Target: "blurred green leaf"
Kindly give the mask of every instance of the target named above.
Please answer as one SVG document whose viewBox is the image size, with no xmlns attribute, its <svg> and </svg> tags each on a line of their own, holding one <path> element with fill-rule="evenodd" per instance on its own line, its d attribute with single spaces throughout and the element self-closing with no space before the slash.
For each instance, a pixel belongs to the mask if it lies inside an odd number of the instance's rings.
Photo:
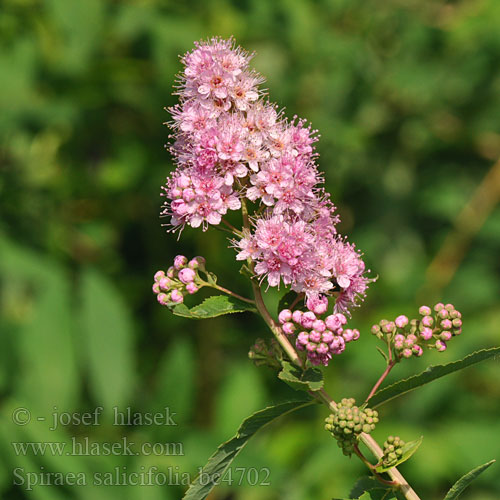
<svg viewBox="0 0 500 500">
<path fill-rule="evenodd" d="M 321 370 L 312 367 L 302 370 L 296 366 L 287 361 L 282 361 L 283 369 L 279 372 L 278 377 L 296 390 L 313 391 L 318 391 L 323 387 L 324 383 L 323 374 Z"/>
<path fill-rule="evenodd" d="M 128 403 L 135 388 L 135 364 L 133 350 L 133 335 L 132 320 L 125 304 L 115 288 L 104 276 L 93 270 L 87 269 L 82 273 L 80 294 L 81 298 L 81 314 L 83 335 L 82 342 L 85 347 L 87 356 L 87 365 L 90 381 L 90 387 L 96 402 L 103 405 L 106 412 L 111 412 L 113 406 L 123 407 Z"/>
<path fill-rule="evenodd" d="M 423 437 L 421 437 L 417 440 L 412 441 L 405 443 L 402 449 L 402 456 L 395 462 L 389 466 L 380 465 L 375 469 L 377 473 L 382 473 L 387 471 L 391 469 L 408 460 L 417 450 L 422 443 Z"/>
<path fill-rule="evenodd" d="M 283 296 L 280 300 L 278 306 L 277 311 L 278 315 L 283 309 L 290 309 L 291 304 L 293 304 L 297 297 L 297 293 L 295 291 L 291 290 L 284 294 Z"/>
<path fill-rule="evenodd" d="M 493 464 L 497 460 L 492 460 L 484 464 L 475 468 L 466 474 L 457 481 L 448 492 L 444 499 L 445 500 L 454 500 L 458 498 L 461 494 L 469 485 L 473 481 L 483 472 Z"/>
<path fill-rule="evenodd" d="M 292 401 L 273 406 L 268 407 L 255 413 L 243 421 L 236 434 L 232 439 L 222 444 L 212 456 L 202 470 L 200 475 L 196 478 L 187 491 L 182 500 L 201 500 L 206 499 L 210 492 L 220 479 L 226 470 L 248 441 L 257 431 L 270 422 L 287 413 L 312 404 L 311 400 L 300 400 L 298 401 Z"/>
<path fill-rule="evenodd" d="M 252 305 L 229 296 L 221 295 L 217 296 L 213 296 L 206 299 L 200 304 L 189 309 L 185 304 L 179 304 L 173 308 L 173 313 L 176 315 L 192 319 L 204 319 L 217 317 L 223 315 L 249 311 L 254 312 L 257 310 Z"/>
<path fill-rule="evenodd" d="M 446 375 L 463 369 L 496 356 L 500 353 L 500 347 L 495 347 L 478 351 L 471 354 L 460 360 L 443 365 L 437 365 L 428 367 L 425 371 L 417 375 L 399 381 L 377 392 L 370 400 L 371 407 L 375 408 L 391 400 L 409 392 Z"/>
</svg>

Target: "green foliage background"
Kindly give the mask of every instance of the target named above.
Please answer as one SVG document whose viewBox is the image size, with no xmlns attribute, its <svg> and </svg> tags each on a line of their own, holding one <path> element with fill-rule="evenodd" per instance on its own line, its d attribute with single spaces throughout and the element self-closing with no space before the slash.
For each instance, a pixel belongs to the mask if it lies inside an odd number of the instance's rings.
<svg viewBox="0 0 500 500">
<path fill-rule="evenodd" d="M 297 395 L 265 369 L 256 368 L 245 358 L 250 344 L 266 334 L 263 323 L 248 313 L 196 323 L 176 317 L 157 305 L 151 290 L 153 272 L 168 265 L 175 254 L 204 255 L 222 283 L 249 294 L 243 277 L 234 278 L 238 267 L 222 233 L 185 230 L 179 242 L 159 225 L 160 186 L 173 165 L 162 145 L 169 139 L 164 108 L 176 102 L 170 91 L 180 65 L 178 56 L 191 48 L 193 41 L 213 35 L 235 36 L 238 43 L 257 53 L 253 65 L 266 76 L 271 99 L 294 114 L 307 118 L 320 130 L 320 165 L 343 220 L 340 230 L 359 246 L 378 281 L 372 285 L 364 306 L 353 314 L 352 324 L 362 329 L 362 338 L 327 368 L 327 384 L 335 397 L 364 397 L 384 366 L 369 332 L 370 323 L 401 313 L 414 314 L 419 304 L 439 299 L 453 302 L 465 317 L 464 334 L 443 354 L 429 353 L 398 368 L 392 379 L 424 369 L 427 364 L 451 361 L 479 348 L 499 344 L 500 217 L 498 175 L 485 183 L 486 203 L 473 205 L 465 220 L 456 218 L 500 156 L 500 3 L 496 0 L 433 1 L 429 0 L 274 0 L 206 1 L 2 0 L 0 7 L 0 275 L 1 279 L 0 418 L 0 490 L 3 499 L 159 500 L 180 498 L 183 487 L 39 487 L 30 492 L 13 485 L 12 470 L 78 472 L 108 471 L 125 466 L 131 471 L 154 466 L 194 474 L 220 442 L 229 438 L 250 412 Z M 495 361 L 454 375 L 389 404 L 381 410 L 382 422 L 375 434 L 381 442 L 389 432 L 409 441 L 424 435 L 422 447 L 402 470 L 424 500 L 439 499 L 460 475 L 491 458 L 500 458 L 500 368 Z M 222 485 L 213 492 L 211 500 L 327 499 L 347 494 L 364 467 L 356 460 L 347 461 L 321 427 L 327 411 L 314 407 L 290 415 L 255 437 L 234 465 L 270 469 L 270 486 Z M 15 456 L 11 441 L 69 441 L 72 435 L 98 441 L 118 441 L 125 435 L 134 442 L 183 442 L 184 456 L 85 457 Z M 122 427 L 110 425 L 113 405 L 141 412 L 161 411 L 166 405 L 176 412 L 177 427 L 148 426 Z M 52 432 L 35 418 L 57 411 L 82 412 L 105 407 L 101 426 L 69 426 Z M 497 465 L 492 467 L 462 497 L 471 500 L 494 500 L 500 497 Z M 456 235 L 451 251 L 431 273 L 425 272 L 450 232 Z M 11 416 L 16 407 L 28 407 L 34 418 L 28 426 L 13 426 Z M 461 263 L 449 282 L 446 278 L 446 265 L 456 259 Z M 277 304 L 278 295 L 270 292 L 269 304 Z"/>
</svg>

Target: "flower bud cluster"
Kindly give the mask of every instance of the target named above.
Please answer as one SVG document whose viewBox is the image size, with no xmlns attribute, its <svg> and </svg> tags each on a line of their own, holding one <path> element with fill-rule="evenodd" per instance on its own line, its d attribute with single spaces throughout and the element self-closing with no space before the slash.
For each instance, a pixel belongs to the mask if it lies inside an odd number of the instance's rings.
<svg viewBox="0 0 500 500">
<path fill-rule="evenodd" d="M 398 460 L 402 457 L 403 453 L 403 448 L 406 443 L 397 436 L 389 436 L 384 443 L 383 450 L 382 464 L 385 466 L 391 466 L 395 465 Z"/>
<path fill-rule="evenodd" d="M 248 355 L 250 359 L 254 362 L 256 366 L 267 366 L 279 369 L 281 366 L 280 360 L 282 359 L 282 351 L 278 343 L 275 339 L 272 339 L 268 342 L 260 337 L 250 349 Z"/>
<path fill-rule="evenodd" d="M 157 295 L 158 302 L 162 305 L 171 307 L 183 302 L 185 294 L 195 294 L 204 284 L 200 277 L 198 271 L 205 271 L 205 259 L 199 256 L 189 260 L 184 255 L 177 255 L 174 260 L 173 266 L 169 267 L 166 273 L 161 270 L 156 272 L 154 276 L 153 292 Z"/>
<path fill-rule="evenodd" d="M 371 332 L 380 339 L 384 339 L 392 344 L 399 358 L 409 358 L 413 356 L 422 356 L 423 348 L 436 349 L 440 352 L 447 350 L 447 342 L 462 332 L 462 326 L 461 313 L 451 304 L 437 303 L 433 309 L 424 305 L 419 308 L 420 318 L 410 320 L 404 315 L 398 316 L 394 321 L 382 320 L 377 324 L 372 326 Z"/>
<path fill-rule="evenodd" d="M 334 354 L 341 354 L 345 349 L 346 343 L 357 340 L 360 335 L 357 329 L 345 329 L 344 326 L 347 322 L 345 315 L 341 313 L 328 315 L 323 319 L 319 318 L 326 310 L 323 304 L 312 304 L 308 300 L 308 306 L 315 309 L 316 313 L 311 310 L 304 312 L 300 310 L 292 311 L 286 308 L 279 313 L 279 322 L 284 333 L 289 336 L 296 334 L 295 343 L 297 350 L 305 352 L 308 360 L 314 365 L 327 365 Z"/>
<path fill-rule="evenodd" d="M 359 436 L 362 432 L 369 433 L 374 430 L 376 423 L 378 423 L 378 412 L 369 408 L 356 407 L 354 398 L 345 398 L 338 404 L 336 412 L 329 415 L 325 421 L 325 429 L 330 432 L 337 441 L 338 446 L 342 449 L 344 455 L 350 456 L 353 452 Z"/>
</svg>

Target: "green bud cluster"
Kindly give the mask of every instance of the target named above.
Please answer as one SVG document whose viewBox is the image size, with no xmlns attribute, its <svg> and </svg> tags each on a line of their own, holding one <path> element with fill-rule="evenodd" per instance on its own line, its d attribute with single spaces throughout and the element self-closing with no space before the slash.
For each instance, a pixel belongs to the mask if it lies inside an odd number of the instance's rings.
<svg viewBox="0 0 500 500">
<path fill-rule="evenodd" d="M 254 362 L 256 366 L 267 366 L 278 369 L 281 368 L 282 351 L 278 343 L 274 338 L 269 341 L 259 338 L 249 350 L 248 357 Z"/>
<path fill-rule="evenodd" d="M 397 436 L 389 436 L 384 443 L 382 462 L 384 466 L 391 466 L 395 464 L 402 457 L 403 453 L 403 448 L 406 443 Z"/>
<path fill-rule="evenodd" d="M 378 421 L 378 412 L 369 408 L 357 407 L 353 398 L 345 398 L 338 404 L 336 412 L 329 415 L 325 421 L 325 429 L 330 432 L 337 441 L 338 446 L 342 449 L 344 455 L 350 456 L 353 452 L 359 436 L 362 432 L 369 433 L 374 430 L 375 426 Z"/>
</svg>

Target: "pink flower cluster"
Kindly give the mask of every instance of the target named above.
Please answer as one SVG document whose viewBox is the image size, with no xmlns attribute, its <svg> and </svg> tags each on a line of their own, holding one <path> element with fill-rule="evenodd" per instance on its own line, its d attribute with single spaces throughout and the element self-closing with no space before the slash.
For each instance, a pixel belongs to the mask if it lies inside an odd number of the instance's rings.
<svg viewBox="0 0 500 500">
<path fill-rule="evenodd" d="M 157 295 L 157 299 L 160 304 L 171 307 L 183 302 L 185 293 L 192 294 L 196 293 L 203 284 L 198 274 L 198 270 L 204 270 L 205 259 L 199 256 L 188 261 L 187 256 L 179 255 L 175 257 L 173 266 L 169 267 L 166 273 L 161 270 L 156 272 L 154 276 L 153 292 Z"/>
<path fill-rule="evenodd" d="M 258 87 L 263 79 L 248 67 L 251 56 L 231 41 L 214 38 L 208 41 L 197 43 L 194 49 L 183 57 L 184 71 L 180 77 L 179 104 L 171 109 L 175 142 L 170 148 L 178 166 L 163 189 L 167 199 L 162 214 L 169 217 L 173 228 L 188 226 L 206 228 L 220 223 L 228 210 L 239 210 L 244 198 L 256 204 L 256 215 L 252 216 L 253 231 L 234 243 L 239 250 L 237 260 L 251 259 L 255 266 L 255 273 L 274 287 L 282 282 L 298 292 L 304 292 L 308 298 L 318 298 L 325 294 L 338 293 L 335 311 L 346 313 L 364 295 L 370 279 L 365 276 L 365 265 L 358 250 L 338 235 L 335 227 L 339 220 L 334 207 L 321 186 L 323 181 L 315 162 L 316 133 L 302 120 L 287 121 L 275 106 L 267 102 Z"/>
<path fill-rule="evenodd" d="M 308 360 L 314 365 L 322 365 L 327 366 L 329 362 L 335 354 L 341 354 L 345 349 L 345 344 L 351 341 L 358 339 L 360 335 L 358 330 L 354 329 L 344 329 L 344 325 L 348 322 L 344 314 L 338 313 L 329 315 L 322 319 L 318 317 L 321 313 L 316 314 L 310 310 L 304 312 L 300 310 L 292 311 L 288 309 L 284 309 L 279 314 L 279 319 L 283 332 L 290 336 L 294 335 L 297 330 L 301 330 L 296 337 L 295 342 L 297 350 L 305 352 Z M 324 310 L 321 306 L 317 310 Z"/>
<path fill-rule="evenodd" d="M 409 320 L 407 316 L 402 315 L 397 317 L 394 321 L 383 320 L 377 325 L 372 325 L 372 333 L 381 339 L 385 338 L 394 348 L 399 358 L 409 358 L 413 356 L 422 356 L 424 347 L 442 352 L 447 349 L 447 342 L 462 332 L 462 326 L 461 313 L 451 304 L 438 303 L 434 306 L 434 310 L 424 305 L 419 308 L 420 319 Z"/>
</svg>

